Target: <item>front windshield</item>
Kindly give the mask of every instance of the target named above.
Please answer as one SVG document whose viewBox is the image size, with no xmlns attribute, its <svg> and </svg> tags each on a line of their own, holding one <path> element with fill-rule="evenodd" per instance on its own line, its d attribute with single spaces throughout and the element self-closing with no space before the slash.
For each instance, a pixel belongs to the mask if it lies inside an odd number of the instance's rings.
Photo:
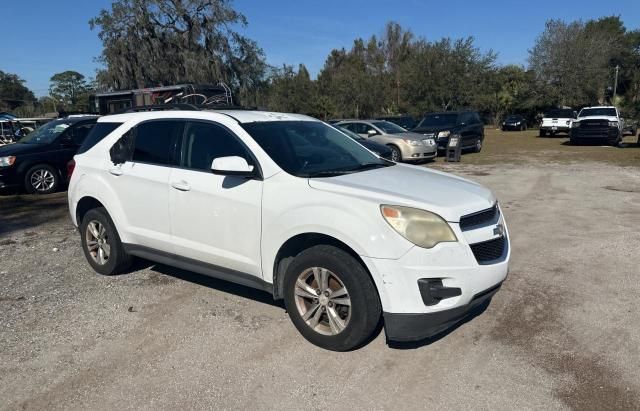
<svg viewBox="0 0 640 411">
<path fill-rule="evenodd" d="M 337 130 L 321 122 L 315 121 L 271 121 L 241 124 L 242 126 L 271 158 L 285 171 L 292 175 L 300 177 L 329 177 L 361 171 L 374 168 L 390 166 L 394 164 L 378 157 L 353 140 Z"/>
<path fill-rule="evenodd" d="M 521 117 L 516 115 L 511 115 L 513 116 L 508 116 L 506 119 L 506 121 L 520 121 L 521 119 Z"/>
<path fill-rule="evenodd" d="M 70 122 L 58 121 L 52 121 L 38 128 L 31 133 L 19 140 L 19 143 L 30 144 L 48 144 L 52 142 L 68 128 L 71 124 Z"/>
<path fill-rule="evenodd" d="M 393 123 L 386 121 L 379 121 L 377 122 L 372 122 L 371 124 L 376 127 L 380 129 L 386 134 L 397 134 L 407 132 L 407 130 Z"/>
<path fill-rule="evenodd" d="M 598 116 L 607 116 L 616 117 L 616 112 L 615 108 L 587 108 L 589 109 L 584 109 L 580 111 L 579 117 Z"/>
<path fill-rule="evenodd" d="M 457 114 L 430 114 L 425 116 L 421 122 L 418 127 L 431 127 L 452 126 L 456 125 L 457 119 Z"/>
</svg>

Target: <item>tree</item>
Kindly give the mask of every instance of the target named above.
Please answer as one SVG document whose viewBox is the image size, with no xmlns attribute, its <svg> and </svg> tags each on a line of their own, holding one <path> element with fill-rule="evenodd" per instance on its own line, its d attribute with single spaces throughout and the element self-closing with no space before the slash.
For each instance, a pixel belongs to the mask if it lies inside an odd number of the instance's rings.
<svg viewBox="0 0 640 411">
<path fill-rule="evenodd" d="M 50 96 L 56 103 L 57 110 L 81 110 L 85 109 L 88 102 L 88 94 L 91 88 L 84 75 L 75 71 L 65 71 L 53 75 L 50 79 L 50 85 L 49 92 Z"/>
<path fill-rule="evenodd" d="M 247 26 L 246 18 L 231 7 L 228 0 L 115 0 L 110 10 L 101 10 L 100 14 L 90 21 L 91 29 L 97 28 L 104 47 L 100 60 L 106 67 L 97 77 L 101 87 L 111 89 L 138 88 L 187 82 L 204 83 L 215 83 L 222 81 L 231 86 L 234 91 L 244 97 L 255 96 L 252 92 L 261 85 L 266 69 L 263 52 L 254 41 L 243 36 L 233 28 Z"/>
<path fill-rule="evenodd" d="M 25 81 L 23 80 L 15 74 L 7 73 L 0 71 L 0 111 L 13 110 L 24 105 L 33 105 L 36 99 L 32 91 L 25 86 Z"/>
</svg>

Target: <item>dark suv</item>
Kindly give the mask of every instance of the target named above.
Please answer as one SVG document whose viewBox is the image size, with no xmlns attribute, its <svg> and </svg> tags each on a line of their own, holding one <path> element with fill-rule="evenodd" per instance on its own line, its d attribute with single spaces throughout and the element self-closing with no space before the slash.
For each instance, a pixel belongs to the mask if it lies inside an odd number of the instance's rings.
<svg viewBox="0 0 640 411">
<path fill-rule="evenodd" d="M 11 187 L 24 188 L 28 193 L 47 194 L 56 191 L 62 182 L 67 179 L 67 165 L 79 149 L 87 136 L 96 123 L 97 116 L 80 116 L 78 117 L 69 117 L 52 121 L 40 127 L 15 143 L 0 147 L 0 189 Z"/>
<path fill-rule="evenodd" d="M 428 137 L 432 137 L 436 139 L 439 150 L 445 150 L 448 144 L 449 136 L 453 134 L 458 134 L 461 138 L 463 149 L 470 149 L 476 152 L 481 152 L 484 136 L 484 127 L 477 112 L 471 111 L 450 111 L 452 112 L 429 113 L 421 120 L 417 127 L 410 131 L 420 133 Z"/>
</svg>

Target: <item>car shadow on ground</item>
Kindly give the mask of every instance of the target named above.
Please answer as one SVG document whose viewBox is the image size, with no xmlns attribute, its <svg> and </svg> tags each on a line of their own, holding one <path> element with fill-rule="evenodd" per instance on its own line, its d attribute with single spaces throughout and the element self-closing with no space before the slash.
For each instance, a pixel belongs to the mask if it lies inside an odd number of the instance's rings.
<svg viewBox="0 0 640 411">
<path fill-rule="evenodd" d="M 61 220 L 69 218 L 66 193 L 62 192 L 48 195 L 23 195 L 5 191 L 0 193 L 0 236 L 7 236 L 16 231 L 33 229 L 43 224 Z"/>
<path fill-rule="evenodd" d="M 583 146 L 598 147 L 621 148 L 640 148 L 640 143 L 630 142 L 622 142 L 617 146 L 609 145 L 601 141 L 587 141 L 581 142 L 577 144 L 573 143 L 569 140 L 568 141 L 562 142 L 561 145 L 566 146 L 572 146 L 576 147 Z"/>
<path fill-rule="evenodd" d="M 167 275 L 177 279 L 220 291 L 244 298 L 285 309 L 283 300 L 275 301 L 271 293 L 261 290 L 237 284 L 205 275 L 200 274 L 165 265 L 152 262 L 144 259 L 136 258 L 134 265 L 130 271 L 135 271 L 148 268 L 157 273 Z"/>
<path fill-rule="evenodd" d="M 430 345 L 446 337 L 453 332 L 467 323 L 484 313 L 491 303 L 491 298 L 471 310 L 466 317 L 465 317 L 459 322 L 454 325 L 450 328 L 434 336 L 424 339 L 416 341 L 407 342 L 391 341 L 387 341 L 389 348 L 400 350 L 405 350 L 418 349 L 422 347 Z"/>
</svg>

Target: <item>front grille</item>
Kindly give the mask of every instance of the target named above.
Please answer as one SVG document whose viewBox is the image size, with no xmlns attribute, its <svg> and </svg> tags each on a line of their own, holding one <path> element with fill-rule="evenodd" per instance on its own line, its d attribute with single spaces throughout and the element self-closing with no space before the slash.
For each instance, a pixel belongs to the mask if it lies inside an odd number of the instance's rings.
<svg viewBox="0 0 640 411">
<path fill-rule="evenodd" d="M 460 217 L 460 223 L 459 223 L 461 231 L 466 231 L 483 226 L 491 225 L 497 223 L 499 218 L 500 214 L 497 204 L 489 209 L 484 210 L 471 214 Z"/>
<path fill-rule="evenodd" d="M 478 263 L 482 265 L 490 264 L 502 259 L 506 255 L 507 245 L 507 238 L 502 236 L 495 239 L 469 245 Z"/>
</svg>

